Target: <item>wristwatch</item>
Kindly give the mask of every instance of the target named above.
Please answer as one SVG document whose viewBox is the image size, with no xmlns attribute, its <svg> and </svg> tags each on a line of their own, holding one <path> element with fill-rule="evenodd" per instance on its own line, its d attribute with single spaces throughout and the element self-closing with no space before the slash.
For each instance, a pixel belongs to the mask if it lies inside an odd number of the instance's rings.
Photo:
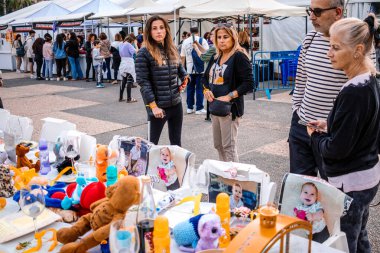
<svg viewBox="0 0 380 253">
<path fill-rule="evenodd" d="M 234 93 L 232 92 L 231 92 L 227 95 L 231 97 L 232 100 L 234 97 Z"/>
</svg>

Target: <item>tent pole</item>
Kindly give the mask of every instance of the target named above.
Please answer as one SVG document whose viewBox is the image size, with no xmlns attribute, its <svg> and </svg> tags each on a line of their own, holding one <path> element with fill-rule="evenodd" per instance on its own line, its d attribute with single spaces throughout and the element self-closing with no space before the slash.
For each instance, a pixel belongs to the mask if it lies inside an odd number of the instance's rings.
<svg viewBox="0 0 380 253">
<path fill-rule="evenodd" d="M 107 17 L 108 31 L 108 38 L 110 41 L 110 28 L 109 25 L 110 27 L 109 22 L 109 17 Z"/>
<path fill-rule="evenodd" d="M 240 15 L 238 15 L 238 22 L 237 20 L 238 24 L 238 29 L 237 29 L 239 33 L 240 31 Z"/>
<path fill-rule="evenodd" d="M 251 60 L 253 60 L 253 43 L 252 28 L 252 16 L 250 13 L 248 16 L 249 23 L 250 39 L 250 50 Z"/>
<path fill-rule="evenodd" d="M 131 19 L 129 14 L 128 16 L 128 34 L 132 33 L 131 32 Z"/>
<path fill-rule="evenodd" d="M 307 30 L 308 26 L 307 28 L 307 22 L 308 18 L 309 17 L 305 16 L 305 37 L 308 32 L 308 28 Z"/>
<path fill-rule="evenodd" d="M 179 23 L 178 36 L 183 36 L 181 34 L 181 26 L 182 28 L 181 21 L 181 17 L 179 17 Z M 182 38 L 183 37 L 181 37 L 181 38 Z M 177 45 L 178 45 L 178 44 L 177 43 Z"/>
<path fill-rule="evenodd" d="M 87 37 L 86 22 L 85 24 L 86 19 L 84 16 L 83 21 L 84 27 L 83 25 L 84 29 L 84 31 L 85 41 Z"/>
<path fill-rule="evenodd" d="M 178 45 L 177 31 L 176 22 L 176 10 L 174 7 L 174 31 L 175 39 L 174 37 L 175 41 L 175 45 Z"/>
</svg>

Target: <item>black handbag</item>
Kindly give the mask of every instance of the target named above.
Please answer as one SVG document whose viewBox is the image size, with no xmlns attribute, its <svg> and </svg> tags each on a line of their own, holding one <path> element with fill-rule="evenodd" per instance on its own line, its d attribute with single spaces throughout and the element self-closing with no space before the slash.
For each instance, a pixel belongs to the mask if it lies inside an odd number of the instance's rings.
<svg viewBox="0 0 380 253">
<path fill-rule="evenodd" d="M 223 117 L 228 116 L 231 112 L 232 103 L 230 102 L 221 101 L 216 99 L 213 100 L 213 101 L 209 103 L 209 111 L 211 115 Z"/>
</svg>

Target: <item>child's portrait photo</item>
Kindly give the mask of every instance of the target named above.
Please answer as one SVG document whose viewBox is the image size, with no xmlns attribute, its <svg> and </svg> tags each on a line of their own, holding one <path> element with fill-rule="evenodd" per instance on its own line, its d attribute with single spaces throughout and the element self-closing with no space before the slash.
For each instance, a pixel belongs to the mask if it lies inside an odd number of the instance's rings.
<svg viewBox="0 0 380 253">
<path fill-rule="evenodd" d="M 160 150 L 160 163 L 157 167 L 157 172 L 160 178 L 164 183 L 168 191 L 169 190 L 175 190 L 179 188 L 180 188 L 179 180 L 178 179 L 176 167 L 174 163 L 170 149 L 167 147 L 162 147 Z"/>
<path fill-rule="evenodd" d="M 209 202 L 215 203 L 217 195 L 222 192 L 227 193 L 230 197 L 230 207 L 231 211 L 235 208 L 246 207 L 252 210 L 257 208 L 258 204 L 259 194 L 258 190 L 261 184 L 250 181 L 240 181 L 232 179 L 224 178 L 215 174 L 210 173 L 209 196 Z"/>
<path fill-rule="evenodd" d="M 147 153 L 149 148 L 147 142 L 139 137 L 135 137 L 137 138 L 133 138 L 126 140 L 122 140 L 120 144 L 120 148 L 124 150 L 126 159 L 126 164 L 124 165 L 127 170 L 129 175 L 136 176 L 144 175 L 146 170 L 147 164 Z"/>
</svg>

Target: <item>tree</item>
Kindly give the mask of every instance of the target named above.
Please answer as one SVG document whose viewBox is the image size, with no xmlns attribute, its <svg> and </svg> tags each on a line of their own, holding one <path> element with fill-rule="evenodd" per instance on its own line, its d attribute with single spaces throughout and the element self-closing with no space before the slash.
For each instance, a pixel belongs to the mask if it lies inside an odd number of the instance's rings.
<svg viewBox="0 0 380 253">
<path fill-rule="evenodd" d="M 25 7 L 26 7 L 35 3 L 35 1 L 31 0 L 3 0 L 2 13 L 4 13 L 4 15 L 11 12 L 16 11 Z"/>
</svg>

